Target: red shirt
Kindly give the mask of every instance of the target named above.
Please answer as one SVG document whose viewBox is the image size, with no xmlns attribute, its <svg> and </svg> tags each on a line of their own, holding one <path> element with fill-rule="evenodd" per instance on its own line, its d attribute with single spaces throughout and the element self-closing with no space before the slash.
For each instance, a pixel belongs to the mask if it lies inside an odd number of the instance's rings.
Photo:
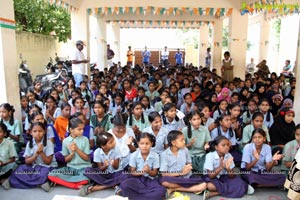
<svg viewBox="0 0 300 200">
<path fill-rule="evenodd" d="M 126 91 L 125 89 L 125 99 L 130 101 L 134 101 L 133 100 L 137 95 L 137 89 L 133 87 L 131 90 L 132 91 Z"/>
</svg>

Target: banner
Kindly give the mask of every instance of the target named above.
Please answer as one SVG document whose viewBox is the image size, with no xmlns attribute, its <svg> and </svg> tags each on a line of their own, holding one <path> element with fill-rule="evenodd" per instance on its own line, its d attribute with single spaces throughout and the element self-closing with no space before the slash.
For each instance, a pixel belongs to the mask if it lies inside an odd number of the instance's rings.
<svg viewBox="0 0 300 200">
<path fill-rule="evenodd" d="M 146 15 L 144 14 L 157 15 L 168 15 L 166 16 L 173 15 L 178 16 L 180 15 L 187 14 L 198 16 L 208 16 L 223 17 L 227 17 L 231 15 L 232 13 L 232 8 L 208 8 L 188 7 L 184 7 L 180 8 L 176 7 L 160 7 L 148 6 L 144 7 L 140 6 L 138 7 L 103 7 L 95 8 L 91 9 L 91 14 L 98 15 L 102 15 L 113 14 L 111 13 L 118 15 L 125 14 Z M 49 2 L 54 2 L 59 1 L 61 0 L 49 0 Z M 62 5 L 67 5 L 63 2 L 62 0 Z M 88 10 L 90 9 L 89 7 Z"/>
</svg>

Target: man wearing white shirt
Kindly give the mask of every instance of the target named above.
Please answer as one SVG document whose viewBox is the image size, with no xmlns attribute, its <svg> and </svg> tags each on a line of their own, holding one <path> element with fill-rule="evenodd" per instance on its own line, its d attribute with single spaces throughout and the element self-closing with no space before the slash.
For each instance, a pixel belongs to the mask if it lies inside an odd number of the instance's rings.
<svg viewBox="0 0 300 200">
<path fill-rule="evenodd" d="M 161 53 L 161 61 L 164 66 L 167 67 L 168 63 L 169 50 L 168 52 L 167 47 L 168 46 L 165 46 L 163 51 Z"/>
<path fill-rule="evenodd" d="M 76 83 L 76 87 L 79 87 L 81 82 L 84 80 L 85 80 L 86 72 L 86 66 L 85 64 L 89 62 L 89 59 L 85 59 L 85 57 L 82 51 L 84 47 L 84 43 L 80 40 L 76 42 L 76 50 L 72 58 L 72 74 Z"/>
</svg>

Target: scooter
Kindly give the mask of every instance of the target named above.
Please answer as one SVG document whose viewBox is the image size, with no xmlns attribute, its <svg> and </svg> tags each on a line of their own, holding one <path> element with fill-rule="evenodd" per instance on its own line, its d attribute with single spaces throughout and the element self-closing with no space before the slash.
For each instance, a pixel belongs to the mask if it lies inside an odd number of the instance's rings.
<svg viewBox="0 0 300 200">
<path fill-rule="evenodd" d="M 19 72 L 18 76 L 19 82 L 19 86 L 21 95 L 26 95 L 27 89 L 33 84 L 31 71 L 30 70 L 26 62 L 26 60 L 23 60 L 22 54 L 20 54 L 19 59 L 20 57 L 21 61 L 19 68 Z"/>
<path fill-rule="evenodd" d="M 63 86 L 66 83 L 67 79 L 68 78 L 63 75 L 67 73 L 65 70 L 63 70 L 57 73 L 54 72 L 54 73 L 45 74 L 37 75 L 35 79 L 35 81 L 40 81 L 42 89 L 47 91 L 51 89 L 56 84 L 54 83 L 60 82 Z"/>
</svg>

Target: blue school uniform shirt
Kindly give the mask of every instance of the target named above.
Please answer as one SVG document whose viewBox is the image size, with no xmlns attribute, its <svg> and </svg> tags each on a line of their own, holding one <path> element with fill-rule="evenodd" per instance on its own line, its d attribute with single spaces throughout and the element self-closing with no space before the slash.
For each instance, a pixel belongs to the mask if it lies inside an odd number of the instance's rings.
<svg viewBox="0 0 300 200">
<path fill-rule="evenodd" d="M 218 128 L 220 129 L 221 135 L 226 137 L 226 138 L 230 140 L 232 146 L 234 146 L 238 143 L 237 142 L 236 136 L 234 130 L 232 130 L 233 136 L 231 137 L 230 138 L 229 129 L 225 132 L 223 131 L 221 127 L 218 127 L 214 129 L 211 132 L 211 137 L 213 141 L 218 135 Z"/>
<path fill-rule="evenodd" d="M 263 123 L 269 130 L 270 128 L 274 122 L 273 116 L 271 112 L 270 115 L 270 120 L 269 121 L 265 120 L 267 119 L 267 117 L 268 111 L 266 114 L 262 114 L 264 115 L 264 119 Z"/>
<path fill-rule="evenodd" d="M 8 119 L 8 121 L 5 121 L 3 118 L 3 122 L 6 126 L 9 131 L 10 129 L 10 134 L 14 135 L 15 136 L 19 136 L 19 142 L 22 143 L 24 142 L 24 139 L 22 135 L 22 130 L 21 123 L 18 121 L 20 120 L 14 119 L 14 122 L 11 126 Z M 18 142 L 14 140 L 9 137 L 8 136 L 8 140 L 12 141 L 15 144 Z"/>
<path fill-rule="evenodd" d="M 101 148 L 97 148 L 94 153 L 94 162 L 99 163 L 104 163 L 106 159 L 109 163 L 109 165 L 106 170 L 107 173 L 114 173 L 119 171 L 122 170 L 121 158 L 121 154 L 120 150 L 116 145 L 114 148 L 110 150 L 108 154 L 105 154 L 103 150 Z M 118 159 L 119 159 L 119 166 L 116 170 L 111 164 L 111 161 Z"/>
<path fill-rule="evenodd" d="M 164 127 L 161 127 L 157 135 L 155 135 L 153 131 L 151 126 L 148 127 L 143 130 L 143 132 L 151 133 L 150 134 L 155 136 L 156 140 L 155 145 L 155 147 L 152 147 L 152 150 L 156 152 L 158 154 L 160 154 L 165 150 L 164 147 L 165 144 L 168 144 L 167 138 L 168 132 Z"/>
<path fill-rule="evenodd" d="M 257 172 L 260 170 L 262 171 L 266 169 L 266 167 L 265 163 L 271 162 L 272 160 L 272 155 L 271 148 L 269 145 L 265 144 L 263 144 L 260 154 L 260 158 L 259 159 L 256 163 L 251 169 L 251 171 Z M 250 163 L 254 161 L 255 159 L 254 155 L 253 157 L 253 152 L 256 150 L 255 145 L 254 143 L 248 143 L 244 148 L 243 152 L 241 168 L 246 168 L 246 163 Z"/>
<path fill-rule="evenodd" d="M 181 173 L 183 169 L 186 164 L 191 164 L 191 158 L 188 149 L 185 147 L 181 149 L 178 150 L 177 156 L 175 156 L 169 147 L 161 154 L 160 159 L 160 172 L 165 173 Z M 189 178 L 192 174 L 192 172 L 188 172 L 190 173 L 180 177 Z"/>
<path fill-rule="evenodd" d="M 181 130 L 184 126 L 184 122 L 183 124 L 182 120 L 179 119 L 179 121 L 176 121 L 175 119 L 171 122 L 170 123 L 166 117 L 166 119 L 167 125 L 166 123 L 165 125 L 163 121 L 163 126 L 168 132 L 168 133 L 173 130 Z"/>
<path fill-rule="evenodd" d="M 208 170 L 211 171 L 213 171 L 220 166 L 220 157 L 217 152 L 218 151 L 214 151 L 207 154 L 206 157 L 205 162 L 203 167 L 204 173 L 205 174 L 209 173 L 208 172 Z M 232 155 L 230 153 L 226 153 L 224 157 L 224 161 L 225 163 L 228 159 L 232 158 Z M 225 168 L 220 171 L 220 172 L 217 176 L 218 179 L 221 175 L 227 174 L 227 170 Z M 230 166 L 230 169 L 233 169 L 235 166 L 234 162 L 232 162 Z"/>
<path fill-rule="evenodd" d="M 78 148 L 84 153 L 88 155 L 89 155 L 90 151 L 90 146 L 88 138 L 84 136 L 81 136 L 74 138 L 71 136 L 69 136 L 63 140 L 62 151 L 62 155 L 65 156 L 66 156 L 72 153 L 71 152 L 68 147 L 72 142 L 75 142 Z M 82 169 L 87 167 L 91 167 L 91 165 L 90 161 L 86 161 L 84 160 L 75 152 L 74 156 L 73 156 L 72 160 L 67 163 L 67 166 L 70 167 L 77 169 Z"/>
<path fill-rule="evenodd" d="M 35 161 L 34 160 L 33 165 L 39 165 L 47 167 L 57 167 L 57 163 L 55 159 L 54 152 L 54 144 L 49 140 L 47 140 L 47 144 L 43 149 L 43 151 L 47 157 L 48 156 L 53 155 L 52 161 L 49 166 L 43 162 L 41 155 L 39 155 Z M 27 143 L 23 157 L 30 157 L 34 155 L 38 148 L 38 145 L 34 139 L 33 140 L 32 142 L 33 146 L 34 147 L 30 148 L 29 143 L 29 142 Z M 42 140 L 41 143 L 43 140 L 42 138 Z"/>
<path fill-rule="evenodd" d="M 215 120 L 221 116 L 222 114 L 226 114 L 229 112 L 226 111 L 224 112 L 220 110 L 221 114 L 220 114 L 218 109 L 214 111 L 213 116 L 214 121 Z"/>
<path fill-rule="evenodd" d="M 143 109 L 144 116 L 148 117 L 147 116 L 152 112 L 155 111 L 153 107 L 154 106 L 150 106 L 150 108 L 147 107 L 146 109 Z"/>
<path fill-rule="evenodd" d="M 151 170 L 160 168 L 159 167 L 159 158 L 158 154 L 151 150 L 150 151 L 145 161 L 143 158 L 140 149 L 137 149 L 135 152 L 130 155 L 130 159 L 129 163 L 130 167 L 132 167 L 136 168 L 136 171 L 142 171 L 145 165 L 148 165 Z M 152 177 L 148 174 L 144 174 L 145 177 L 153 178 L 155 177 Z"/>
<path fill-rule="evenodd" d="M 180 108 L 180 111 L 184 113 L 185 115 L 189 114 L 189 112 L 191 112 L 193 109 L 194 111 L 194 103 L 193 101 L 190 107 L 190 111 L 189 111 L 188 113 L 186 109 L 187 107 L 187 103 L 183 103 Z"/>
</svg>

